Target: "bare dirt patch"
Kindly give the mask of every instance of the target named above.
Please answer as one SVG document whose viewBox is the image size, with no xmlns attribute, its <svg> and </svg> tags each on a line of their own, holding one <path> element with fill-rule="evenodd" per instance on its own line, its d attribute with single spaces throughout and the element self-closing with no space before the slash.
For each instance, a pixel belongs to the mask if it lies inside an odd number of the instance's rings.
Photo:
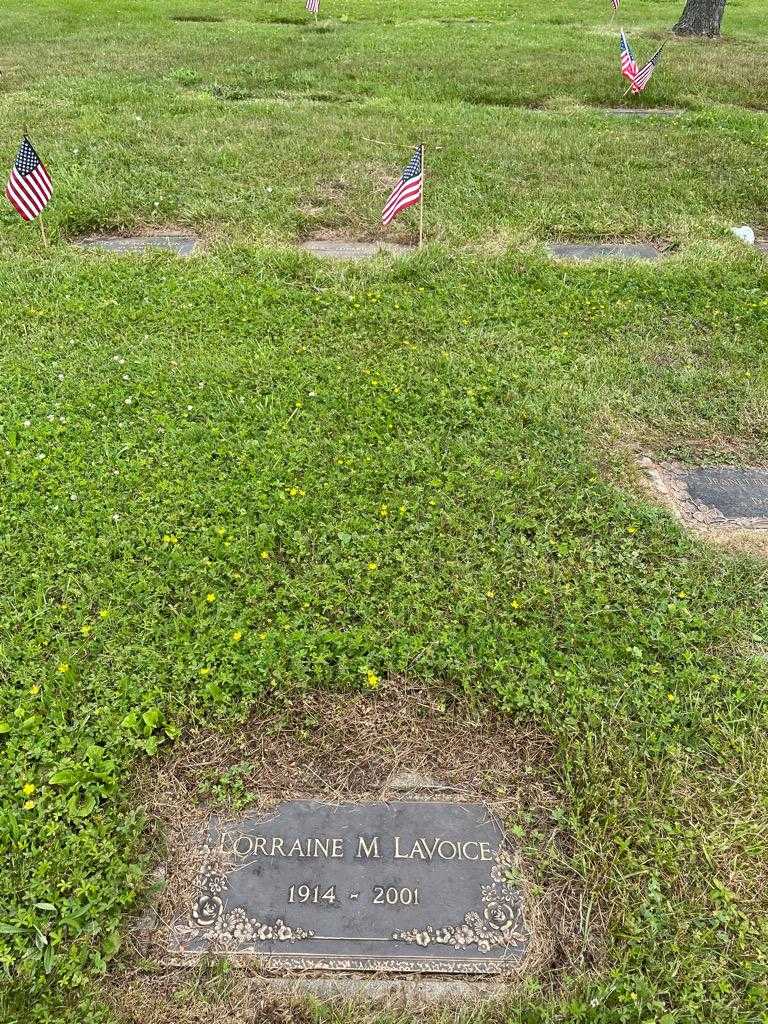
<svg viewBox="0 0 768 1024">
<path fill-rule="evenodd" d="M 585 898 L 581 881 L 567 866 L 571 841 L 559 821 L 560 798 L 551 743 L 544 734 L 464 707 L 449 708 L 430 690 L 391 684 L 377 693 L 348 695 L 323 693 L 296 697 L 261 717 L 254 717 L 230 734 L 202 732 L 189 738 L 159 772 L 147 770 L 138 781 L 136 798 L 148 811 L 147 850 L 165 851 L 156 861 L 154 876 L 161 890 L 127 935 L 122 958 L 109 977 L 104 995 L 125 1021 L 145 1024 L 157 1020 L 214 1024 L 226 1021 L 303 1019 L 281 1015 L 296 995 L 282 978 L 279 998 L 266 970 L 250 960 L 241 960 L 234 971 L 222 972 L 222 963 L 180 967 L 167 951 L 170 924 L 194 888 L 193 853 L 212 813 L 231 817 L 244 807 L 264 812 L 282 801 L 309 798 L 333 802 L 403 799 L 435 800 L 484 801 L 503 824 L 518 850 L 526 917 L 534 937 L 521 973 L 536 976 L 545 988 L 556 988 L 561 973 L 594 965 L 607 913 L 596 896 L 588 934 L 583 930 L 579 910 Z M 487 981 L 450 983 L 435 987 L 448 1001 L 458 993 L 464 1006 L 468 998 L 489 998 Z M 389 1002 L 414 995 L 414 985 L 384 977 L 377 991 Z M 367 1001 L 365 985 L 354 989 L 354 999 Z M 314 973 L 300 978 L 321 982 Z"/>
</svg>

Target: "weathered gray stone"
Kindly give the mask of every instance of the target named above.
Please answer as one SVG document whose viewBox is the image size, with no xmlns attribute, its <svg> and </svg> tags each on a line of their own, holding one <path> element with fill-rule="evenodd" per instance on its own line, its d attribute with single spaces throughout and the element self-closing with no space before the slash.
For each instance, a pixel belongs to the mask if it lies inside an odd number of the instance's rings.
<svg viewBox="0 0 768 1024">
<path fill-rule="evenodd" d="M 589 261 L 608 258 L 637 261 L 647 261 L 660 259 L 660 255 L 657 249 L 650 244 L 632 243 L 549 243 L 548 248 L 550 253 L 555 259 L 581 261 Z"/>
<path fill-rule="evenodd" d="M 768 469 L 755 467 L 747 468 L 725 465 L 693 466 L 676 463 L 657 463 L 647 456 L 638 460 L 650 482 L 655 493 L 678 517 L 684 524 L 714 540 L 738 537 L 743 548 L 765 555 L 766 549 L 763 538 L 768 530 Z M 750 536 L 748 545 L 745 539 Z"/>
<path fill-rule="evenodd" d="M 79 247 L 90 249 L 97 249 L 117 254 L 134 254 L 159 249 L 173 252 L 182 257 L 189 257 L 197 246 L 197 240 L 194 236 L 177 234 L 159 234 L 152 235 L 129 237 L 119 236 L 94 236 L 78 239 L 76 243 Z"/>
<path fill-rule="evenodd" d="M 252 813 L 230 823 L 212 819 L 189 873 L 199 880 L 173 922 L 168 948 L 177 960 L 193 962 L 207 952 L 224 947 L 234 957 L 246 957 L 282 970 L 326 970 L 493 975 L 517 969 L 525 957 L 530 938 L 519 889 L 514 881 L 514 853 L 494 815 L 483 805 L 454 802 L 380 802 L 340 805 L 305 800 L 286 802 L 267 814 Z"/>
<path fill-rule="evenodd" d="M 648 118 L 651 117 L 676 117 L 681 116 L 685 111 L 673 108 L 644 108 L 622 107 L 616 107 L 614 108 L 604 108 L 604 113 L 608 115 L 623 117 Z"/>
<path fill-rule="evenodd" d="M 689 466 L 680 466 L 677 471 L 691 502 L 715 511 L 717 515 L 730 522 L 744 522 L 768 521 L 768 469 L 746 468 L 720 465 L 703 467 Z"/>
<path fill-rule="evenodd" d="M 406 255 L 414 251 L 416 247 L 384 242 L 362 242 L 327 240 L 308 240 L 300 243 L 301 248 L 322 259 L 334 261 L 357 261 L 370 259 L 382 252 L 398 255 Z"/>
</svg>

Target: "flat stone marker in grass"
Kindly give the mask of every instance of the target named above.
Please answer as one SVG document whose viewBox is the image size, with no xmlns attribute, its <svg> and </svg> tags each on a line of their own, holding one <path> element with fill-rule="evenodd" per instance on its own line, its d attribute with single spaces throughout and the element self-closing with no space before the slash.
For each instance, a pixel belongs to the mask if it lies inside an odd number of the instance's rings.
<svg viewBox="0 0 768 1024">
<path fill-rule="evenodd" d="M 661 463 L 644 456 L 640 461 L 655 494 L 687 527 L 710 541 L 723 544 L 764 557 L 768 557 L 768 469 L 725 465 L 693 466 L 676 463 Z"/>
<path fill-rule="evenodd" d="M 573 261 L 590 261 L 607 258 L 637 261 L 648 261 L 660 259 L 660 253 L 654 246 L 644 243 L 551 243 L 547 245 L 551 256 L 557 259 Z"/>
<path fill-rule="evenodd" d="M 301 248 L 322 259 L 333 261 L 359 261 L 373 258 L 379 253 L 384 252 L 396 255 L 406 255 L 415 251 L 416 247 L 385 242 L 363 242 L 324 240 L 308 240 L 299 244 Z"/>
<path fill-rule="evenodd" d="M 219 16 L 191 14 L 184 14 L 180 15 L 172 15 L 170 20 L 178 22 L 189 23 L 199 23 L 204 24 L 219 23 L 223 22 L 223 18 Z"/>
<path fill-rule="evenodd" d="M 768 470 L 719 465 L 721 466 L 696 467 L 682 466 L 677 467 L 677 475 L 687 492 L 689 501 L 700 510 L 708 511 L 725 522 L 742 526 L 764 528 L 768 527 Z"/>
<path fill-rule="evenodd" d="M 646 108 L 617 107 L 613 108 L 604 108 L 604 113 L 611 116 L 643 118 L 656 117 L 678 117 L 683 115 L 684 111 L 680 109 L 670 108 Z"/>
<path fill-rule="evenodd" d="M 182 257 L 189 257 L 197 246 L 197 240 L 194 236 L 177 234 L 163 234 L 131 237 L 113 236 L 94 236 L 77 240 L 76 245 L 81 248 L 102 250 L 108 252 L 118 254 L 135 254 L 158 249 L 173 252 Z"/>
<path fill-rule="evenodd" d="M 222 950 L 286 970 L 323 970 L 492 975 L 516 969 L 524 959 L 530 938 L 519 890 L 513 879 L 513 852 L 498 822 L 483 804 L 448 802 L 327 803 L 303 800 L 283 803 L 268 814 L 247 814 L 236 822 L 212 820 L 196 854 L 197 884 L 171 927 L 169 950 L 177 959 L 193 961 L 209 951 Z"/>
</svg>

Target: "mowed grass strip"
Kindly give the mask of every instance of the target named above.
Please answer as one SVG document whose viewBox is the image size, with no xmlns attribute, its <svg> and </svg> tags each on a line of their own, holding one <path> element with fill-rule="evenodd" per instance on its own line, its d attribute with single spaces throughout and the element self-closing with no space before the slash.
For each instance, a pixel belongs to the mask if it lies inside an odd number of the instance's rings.
<svg viewBox="0 0 768 1024">
<path fill-rule="evenodd" d="M 674 44 L 691 71 L 685 98 L 660 71 L 645 102 L 692 108 L 683 119 L 626 124 L 580 106 L 613 101 L 620 88 L 600 66 L 616 62 L 606 18 L 584 3 L 569 11 L 576 25 L 546 25 L 538 8 L 442 7 L 443 26 L 429 6 L 387 8 L 388 28 L 372 5 L 352 5 L 323 32 L 266 22 L 286 8 L 220 4 L 42 5 L 34 13 L 13 0 L 2 45 L 4 136 L 11 160 L 23 115 L 57 182 L 48 253 L 10 212 L 1 216 L 2 438 L 0 702 L 1 820 L 8 869 L 2 874 L 2 1008 L 13 1021 L 106 1021 L 97 979 L 118 954 L 125 913 L 147 892 L 141 816 L 126 798 L 138 759 L 161 757 L 188 726 L 225 727 L 313 686 L 362 691 L 379 676 L 416 678 L 442 695 L 534 725 L 551 737 L 561 789 L 556 828 L 572 836 L 568 865 L 607 915 L 602 959 L 558 966 L 527 987 L 510 1013 L 517 1021 L 759 1021 L 765 1003 L 765 618 L 763 565 L 703 548 L 640 495 L 632 470 L 633 453 L 766 461 L 765 267 L 758 255 L 722 236 L 729 223 L 763 220 L 762 115 L 753 111 L 762 72 L 757 5 L 733 6 L 722 45 Z M 427 211 L 428 235 L 445 243 L 407 262 L 328 269 L 284 246 L 315 229 L 368 237 L 403 158 L 427 130 L 435 143 Z M 73 251 L 63 240 L 81 230 L 179 225 L 201 230 L 210 248 L 184 264 L 169 256 L 117 259 Z M 658 267 L 561 267 L 542 258 L 546 237 L 664 237 L 685 247 Z M 677 5 L 641 3 L 638 50 L 675 19 Z M 524 74 L 499 75 L 494 48 L 506 39 Z M 223 16 L 223 23 L 173 23 L 183 13 Z M 397 70 L 420 67 L 434 95 Z M 497 20 L 498 37 L 461 18 Z M 213 85 L 249 94 L 241 100 L 213 94 Z M 555 83 L 578 53 L 567 89 Z M 391 237 L 413 234 L 406 216 Z"/>
<path fill-rule="evenodd" d="M 728 225 L 765 222 L 763 159 L 765 144 L 766 45 L 753 7 L 736 6 L 726 20 L 727 39 L 718 45 L 672 39 L 651 85 L 634 105 L 682 108 L 685 117 L 636 121 L 605 116 L 603 108 L 627 103 L 618 69 L 617 30 L 600 6 L 582 1 L 565 16 L 527 4 L 511 14 L 496 3 L 471 9 L 458 1 L 436 14 L 430 5 L 386 9 L 390 24 L 369 3 L 331 10 L 318 32 L 311 16 L 286 26 L 284 4 L 217 4 L 72 4 L 64 14 L 56 6 L 30 37 L 26 7 L 10 3 L 2 62 L 0 149 L 11 159 L 25 124 L 55 177 L 56 201 L 47 216 L 53 236 L 66 238 L 83 231 L 178 224 L 205 228 L 213 238 L 285 243 L 308 231 L 332 228 L 367 238 L 378 233 L 381 207 L 414 144 L 426 142 L 429 174 L 427 237 L 457 246 L 488 241 L 515 244 L 555 236 L 596 237 L 721 238 Z M 639 2 L 624 21 L 640 58 L 653 52 L 678 11 L 676 3 Z M 9 209 L 0 216 L 4 246 L 26 248 L 29 233 Z M 184 14 L 223 17 L 220 23 L 173 21 Z M 394 238 L 413 233 L 403 222 L 390 231 Z"/>
</svg>

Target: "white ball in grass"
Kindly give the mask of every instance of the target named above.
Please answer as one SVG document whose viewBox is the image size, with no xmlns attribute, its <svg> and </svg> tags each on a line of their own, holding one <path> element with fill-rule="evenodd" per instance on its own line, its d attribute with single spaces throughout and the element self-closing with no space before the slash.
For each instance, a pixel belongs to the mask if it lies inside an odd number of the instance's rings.
<svg viewBox="0 0 768 1024">
<path fill-rule="evenodd" d="M 733 235 L 748 245 L 754 245 L 755 239 L 755 234 L 752 228 L 746 225 L 738 227 L 732 227 L 731 231 Z"/>
</svg>

